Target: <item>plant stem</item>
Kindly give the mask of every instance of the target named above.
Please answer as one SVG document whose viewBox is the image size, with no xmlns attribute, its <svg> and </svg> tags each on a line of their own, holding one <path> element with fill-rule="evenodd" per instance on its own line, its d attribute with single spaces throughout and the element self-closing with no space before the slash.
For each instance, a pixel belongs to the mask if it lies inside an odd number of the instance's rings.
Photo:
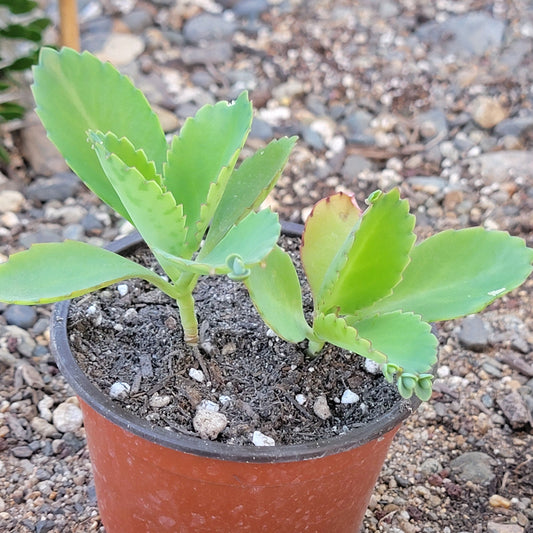
<svg viewBox="0 0 533 533">
<path fill-rule="evenodd" d="M 193 345 L 197 345 L 199 340 L 198 331 L 198 324 L 195 311 L 195 303 L 191 291 L 176 298 L 177 306 L 178 304 L 180 318 L 184 333 L 184 339 L 187 344 Z"/>
<path fill-rule="evenodd" d="M 308 345 L 307 352 L 312 356 L 316 356 L 324 346 L 324 342 L 319 340 L 308 339 Z"/>
<path fill-rule="evenodd" d="M 198 280 L 198 274 L 188 272 L 184 272 L 175 283 L 174 297 L 178 305 L 180 318 L 184 333 L 184 339 L 187 344 L 192 345 L 197 345 L 199 341 L 198 326 L 195 307 L 195 302 L 192 293 Z"/>
</svg>

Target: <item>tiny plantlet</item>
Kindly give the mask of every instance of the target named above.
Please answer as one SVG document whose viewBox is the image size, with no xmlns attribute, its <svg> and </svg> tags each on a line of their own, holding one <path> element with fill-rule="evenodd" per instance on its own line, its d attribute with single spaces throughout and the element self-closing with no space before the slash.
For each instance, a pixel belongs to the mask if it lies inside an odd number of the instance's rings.
<svg viewBox="0 0 533 533">
<path fill-rule="evenodd" d="M 199 339 L 193 291 L 201 275 L 226 275 L 236 282 L 244 282 L 255 305 L 265 322 L 282 338 L 295 344 L 307 340 L 310 356 L 317 354 L 327 342 L 380 363 L 385 379 L 396 382 L 402 396 L 429 399 L 432 389 L 432 368 L 436 362 L 437 341 L 429 323 L 474 313 L 521 284 L 532 272 L 533 252 L 522 240 L 503 232 L 474 228 L 443 232 L 415 245 L 414 218 L 398 190 L 374 193 L 367 199 L 368 208 L 362 213 L 353 197 L 341 192 L 317 202 L 305 225 L 300 253 L 314 304 L 311 320 L 306 320 L 297 272 L 288 254 L 277 245 L 281 228 L 276 214 L 260 207 L 282 172 L 296 138 L 277 139 L 237 164 L 252 124 L 252 106 L 245 92 L 232 103 L 221 102 L 201 108 L 168 143 L 159 121 L 141 92 L 114 68 L 86 52 L 81 54 L 66 48 L 58 52 L 44 48 L 34 72 L 33 92 L 38 114 L 52 140 L 75 173 L 103 201 L 136 227 L 167 276 L 162 276 L 126 258 L 90 244 L 73 241 L 34 245 L 28 250 L 14 254 L 0 268 L 0 301 L 28 305 L 50 303 L 79 296 L 132 277 L 149 281 L 176 301 L 187 344 L 196 345 Z"/>
</svg>

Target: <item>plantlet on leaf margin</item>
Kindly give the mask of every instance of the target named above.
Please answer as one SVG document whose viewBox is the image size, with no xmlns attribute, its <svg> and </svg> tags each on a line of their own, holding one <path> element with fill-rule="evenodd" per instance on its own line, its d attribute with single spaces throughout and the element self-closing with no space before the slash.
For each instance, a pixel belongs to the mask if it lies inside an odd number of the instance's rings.
<svg viewBox="0 0 533 533">
<path fill-rule="evenodd" d="M 28 250 L 12 255 L 7 263 L 0 265 L 0 300 L 9 303 L 31 304 L 48 303 L 81 295 L 132 277 L 145 279 L 176 300 L 186 341 L 194 345 L 198 340 L 198 328 L 194 306 L 193 291 L 200 275 L 222 274 L 237 280 L 248 275 L 250 267 L 262 260 L 272 249 L 279 237 L 280 227 L 277 215 L 267 209 L 259 210 L 261 204 L 277 181 L 295 142 L 295 137 L 276 140 L 234 167 L 251 128 L 252 106 L 245 91 L 231 104 L 224 102 L 205 106 L 185 122 L 178 136 L 174 136 L 169 147 L 159 121 L 142 93 L 110 64 L 101 62 L 88 52 L 78 53 L 66 47 L 59 52 L 49 49 L 42 49 L 39 63 L 34 69 L 33 91 L 38 113 L 50 138 L 82 181 L 106 203 L 135 226 L 168 276 L 168 281 L 149 270 L 121 256 L 89 244 L 74 241 L 34 245 Z"/>
<path fill-rule="evenodd" d="M 407 200 L 401 200 L 397 188 L 387 193 L 376 191 L 367 200 L 368 207 L 363 214 L 352 196 L 340 193 L 318 201 L 306 223 L 301 244 L 301 258 L 314 302 L 311 327 L 306 321 L 302 304 L 302 294 L 295 268 L 288 254 L 276 246 L 264 261 L 254 266 L 245 282 L 253 301 L 266 323 L 281 337 L 291 342 L 308 340 L 310 354 L 316 353 L 328 342 L 380 363 L 385 377 L 390 383 L 396 378 L 400 394 L 407 398 L 414 394 L 423 400 L 429 399 L 432 391 L 432 367 L 436 362 L 437 340 L 431 332 L 430 322 L 451 319 L 480 311 L 497 298 L 519 286 L 532 272 L 533 250 L 526 247 L 524 241 L 505 232 L 474 228 L 438 233 L 415 246 L 415 217 L 410 215 Z M 274 295 L 270 289 L 276 283 L 280 288 Z"/>
</svg>

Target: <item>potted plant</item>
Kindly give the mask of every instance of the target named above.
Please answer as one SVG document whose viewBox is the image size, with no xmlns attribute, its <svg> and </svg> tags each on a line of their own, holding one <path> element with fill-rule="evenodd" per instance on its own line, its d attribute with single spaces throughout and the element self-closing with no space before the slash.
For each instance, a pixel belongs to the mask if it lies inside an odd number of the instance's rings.
<svg viewBox="0 0 533 533">
<path fill-rule="evenodd" d="M 479 228 L 443 232 L 415 246 L 414 218 L 397 190 L 372 194 L 363 213 L 350 195 L 340 193 L 318 202 L 305 225 L 300 253 L 312 303 L 305 308 L 299 278 L 290 256 L 277 244 L 281 227 L 274 212 L 259 209 L 287 162 L 295 138 L 273 141 L 236 165 L 252 122 L 252 107 L 245 92 L 232 104 L 221 102 L 201 109 L 168 144 L 158 121 L 142 94 L 116 70 L 88 53 L 44 49 L 35 72 L 33 90 L 39 115 L 49 135 L 73 170 L 101 199 L 135 226 L 162 270 L 156 271 L 124 256 L 140 242 L 134 239 L 103 249 L 79 242 L 39 244 L 12 256 L 0 268 L 0 302 L 38 304 L 67 300 L 130 278 L 145 279 L 176 302 L 184 337 L 180 353 L 191 352 L 202 368 L 207 357 L 199 340 L 195 288 L 202 277 L 222 276 L 246 288 L 256 308 L 273 332 L 299 349 L 303 359 L 319 361 L 325 343 L 341 348 L 348 362 L 353 352 L 379 364 L 387 381 L 396 381 L 401 398 L 365 426 L 339 429 L 336 435 L 284 445 L 237 445 L 221 441 L 227 422 L 222 414 L 198 404 L 198 412 L 216 412 L 209 427 L 198 436 L 161 427 L 131 414 L 88 379 L 70 350 L 67 323 L 69 304 L 63 301 L 54 308 L 51 344 L 60 368 L 80 398 L 102 519 L 108 532 L 243 531 L 357 531 L 392 438 L 406 416 L 429 396 L 438 343 L 428 323 L 473 313 L 521 284 L 532 271 L 533 252 L 521 239 Z M 327 419 L 317 408 L 311 416 Z"/>
</svg>

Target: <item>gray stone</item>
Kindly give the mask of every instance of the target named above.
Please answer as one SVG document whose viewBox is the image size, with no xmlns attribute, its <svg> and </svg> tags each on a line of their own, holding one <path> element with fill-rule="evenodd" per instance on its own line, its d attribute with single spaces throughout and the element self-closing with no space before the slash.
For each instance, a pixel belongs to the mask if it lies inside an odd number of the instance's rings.
<svg viewBox="0 0 533 533">
<path fill-rule="evenodd" d="M 241 17 L 253 18 L 257 18 L 261 14 L 269 9 L 269 5 L 267 0 L 241 0 L 235 4 L 232 10 L 236 16 Z"/>
<path fill-rule="evenodd" d="M 8 325 L 14 325 L 24 329 L 28 329 L 32 327 L 37 320 L 37 313 L 34 307 L 23 305 L 10 305 L 3 314 L 4 317 Z"/>
<path fill-rule="evenodd" d="M 479 165 L 481 174 L 488 182 L 495 183 L 501 183 L 517 176 L 529 177 L 533 177 L 533 152 L 518 150 L 510 150 L 508 151 L 501 151 L 484 154 L 470 161 L 475 165 Z"/>
<path fill-rule="evenodd" d="M 22 233 L 19 237 L 19 242 L 23 247 L 28 248 L 33 244 L 37 243 L 56 242 L 61 242 L 63 239 L 59 233 L 50 229 L 45 228 L 32 232 L 26 232 Z"/>
<path fill-rule="evenodd" d="M 420 472 L 427 476 L 440 472 L 443 470 L 442 464 L 438 460 L 433 458 L 429 458 L 423 462 L 420 466 Z"/>
<path fill-rule="evenodd" d="M 483 351 L 488 345 L 489 337 L 489 333 L 482 318 L 478 316 L 472 316 L 463 319 L 458 336 L 459 341 L 465 348 L 476 351 Z"/>
<path fill-rule="evenodd" d="M 416 123 L 419 127 L 422 136 L 427 139 L 430 139 L 438 135 L 445 137 L 448 132 L 448 124 L 446 116 L 443 110 L 436 108 L 420 114 L 416 118 Z"/>
<path fill-rule="evenodd" d="M 95 55 L 102 61 L 108 61 L 117 66 L 127 65 L 132 62 L 141 55 L 145 48 L 145 44 L 143 39 L 137 35 L 122 33 L 112 33 L 105 42 L 102 48 Z"/>
<path fill-rule="evenodd" d="M 354 180 L 359 174 L 365 170 L 372 168 L 372 162 L 364 157 L 356 154 L 353 154 L 346 157 L 342 170 L 342 174 L 344 178 L 350 180 Z"/>
<path fill-rule="evenodd" d="M 305 127 L 302 131 L 302 139 L 312 148 L 319 150 L 323 150 L 325 147 L 324 141 L 319 133 L 313 129 L 309 127 Z"/>
<path fill-rule="evenodd" d="M 495 476 L 492 466 L 494 462 L 490 456 L 481 452 L 466 452 L 450 462 L 450 468 L 462 481 L 466 482 L 470 481 L 477 484 L 484 485 L 488 484 Z"/>
<path fill-rule="evenodd" d="M 233 53 L 233 49 L 230 43 L 222 41 L 223 42 L 214 42 L 201 47 L 185 47 L 182 51 L 182 60 L 187 65 L 198 65 L 219 64 L 227 62 L 231 59 Z"/>
<path fill-rule="evenodd" d="M 480 56 L 492 49 L 499 48 L 502 44 L 505 28 L 505 22 L 495 19 L 485 12 L 472 12 L 463 15 L 453 16 L 442 22 L 433 21 L 423 24 L 416 32 L 417 37 L 424 42 L 438 46 L 446 53 L 462 56 Z"/>
<path fill-rule="evenodd" d="M 64 200 L 75 195 L 76 192 L 80 189 L 81 185 L 79 178 L 74 174 L 70 172 L 63 172 L 49 178 L 42 177 L 37 179 L 27 187 L 26 194 L 29 199 L 44 202 L 52 200 Z"/>
<path fill-rule="evenodd" d="M 345 118 L 343 122 L 343 125 L 346 130 L 346 134 L 345 134 L 347 142 L 356 144 L 367 145 L 373 145 L 375 141 L 370 124 L 373 117 L 370 113 L 365 110 L 356 110 Z"/>
<path fill-rule="evenodd" d="M 495 127 L 494 132 L 497 135 L 502 137 L 505 136 L 510 135 L 518 137 L 532 130 L 533 130 L 533 115 L 528 117 L 521 117 L 509 118 L 502 121 Z"/>
<path fill-rule="evenodd" d="M 21 458 L 28 458 L 32 456 L 33 452 L 29 446 L 25 445 L 20 445 L 22 446 L 16 446 L 11 449 L 11 453 L 12 453 L 14 457 Z"/>
<path fill-rule="evenodd" d="M 264 140 L 270 140 L 273 136 L 273 128 L 265 121 L 256 117 L 255 117 L 253 121 L 250 133 L 250 137 L 259 139 Z"/>
<path fill-rule="evenodd" d="M 152 25 L 152 17 L 150 13 L 146 10 L 142 9 L 136 9 L 131 12 L 127 14 L 122 17 L 122 21 L 126 24 L 132 33 L 142 33 L 144 30 Z"/>
<path fill-rule="evenodd" d="M 497 399 L 497 402 L 509 424 L 514 429 L 520 429 L 526 426 L 532 422 L 531 414 L 523 397 L 518 392 L 514 391 L 502 397 Z"/>
<path fill-rule="evenodd" d="M 231 38 L 236 29 L 235 23 L 219 15 L 208 13 L 202 13 L 189 19 L 185 24 L 183 28 L 183 34 L 187 42 L 194 44 L 198 44 L 204 41 L 217 41 Z"/>
</svg>

